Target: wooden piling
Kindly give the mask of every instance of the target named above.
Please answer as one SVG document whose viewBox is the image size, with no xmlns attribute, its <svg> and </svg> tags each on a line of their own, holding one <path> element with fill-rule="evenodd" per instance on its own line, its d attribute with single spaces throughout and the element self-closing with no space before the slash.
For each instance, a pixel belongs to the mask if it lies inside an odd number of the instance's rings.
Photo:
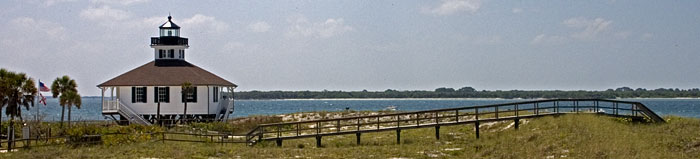
<svg viewBox="0 0 700 159">
<path fill-rule="evenodd" d="M 318 135 L 317 137 L 316 135 L 316 144 L 318 148 L 321 148 L 322 147 L 321 142 L 322 136 Z"/>
<path fill-rule="evenodd" d="M 479 133 L 479 121 L 476 121 L 475 124 L 475 133 L 477 140 L 480 136 Z"/>
<path fill-rule="evenodd" d="M 437 140 L 440 140 L 440 132 L 439 134 L 440 130 L 440 126 L 435 126 L 435 135 Z"/>
<path fill-rule="evenodd" d="M 401 129 L 397 129 L 396 131 L 397 135 L 396 134 L 397 139 L 396 137 L 397 141 L 397 144 L 400 144 L 400 137 Z"/>
</svg>

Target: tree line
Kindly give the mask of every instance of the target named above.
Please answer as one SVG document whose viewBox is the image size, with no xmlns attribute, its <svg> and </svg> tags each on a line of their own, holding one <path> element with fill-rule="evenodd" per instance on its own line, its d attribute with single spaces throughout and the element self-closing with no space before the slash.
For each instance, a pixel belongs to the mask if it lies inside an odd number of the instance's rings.
<svg viewBox="0 0 700 159">
<path fill-rule="evenodd" d="M 508 99 L 521 98 L 525 99 L 540 98 L 696 98 L 700 97 L 700 89 L 696 88 L 689 89 L 669 88 L 663 88 L 653 89 L 622 87 L 600 91 L 578 90 L 573 91 L 553 90 L 483 90 L 479 91 L 471 87 L 463 87 L 458 89 L 442 87 L 431 91 L 427 90 L 404 90 L 402 91 L 390 89 L 383 91 L 330 91 L 326 90 L 322 91 L 251 91 L 235 92 L 234 98 L 239 99 L 300 99 L 347 98 L 501 98 Z"/>
</svg>

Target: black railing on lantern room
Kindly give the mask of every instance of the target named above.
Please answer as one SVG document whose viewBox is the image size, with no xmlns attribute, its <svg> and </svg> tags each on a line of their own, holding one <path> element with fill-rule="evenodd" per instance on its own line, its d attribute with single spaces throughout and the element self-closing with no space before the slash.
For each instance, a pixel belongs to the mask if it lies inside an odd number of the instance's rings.
<svg viewBox="0 0 700 159">
<path fill-rule="evenodd" d="M 151 40 L 151 45 L 183 45 L 188 46 L 188 39 L 186 38 L 171 36 L 165 36 L 163 37 L 152 37 Z"/>
</svg>

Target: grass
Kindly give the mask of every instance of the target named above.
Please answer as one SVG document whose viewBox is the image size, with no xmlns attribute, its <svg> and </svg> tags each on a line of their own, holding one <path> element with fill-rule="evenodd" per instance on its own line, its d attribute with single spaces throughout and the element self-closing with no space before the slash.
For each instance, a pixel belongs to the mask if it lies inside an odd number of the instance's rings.
<svg viewBox="0 0 700 159">
<path fill-rule="evenodd" d="M 530 119 L 520 125 L 520 129 L 506 128 L 513 121 L 497 123 L 489 126 L 485 125 L 481 127 L 480 139 L 475 138 L 473 124 L 440 127 L 441 140 L 435 140 L 435 130 L 431 128 L 401 130 L 401 144 L 396 144 L 395 131 L 362 134 L 362 145 L 355 145 L 355 135 L 331 136 L 323 137 L 323 148 L 316 148 L 314 138 L 305 139 L 285 140 L 282 147 L 277 147 L 274 142 L 264 142 L 251 147 L 240 144 L 231 144 L 223 145 L 208 143 L 162 142 L 141 142 L 118 145 L 102 145 L 75 147 L 67 146 L 43 147 L 21 150 L 17 152 L 0 154 L 1 158 L 173 158 L 347 158 L 515 158 L 684 158 L 700 158 L 700 119 L 675 117 L 667 117 L 668 124 L 653 124 L 632 122 L 619 118 L 587 114 L 570 114 L 557 117 L 547 117 Z"/>
</svg>

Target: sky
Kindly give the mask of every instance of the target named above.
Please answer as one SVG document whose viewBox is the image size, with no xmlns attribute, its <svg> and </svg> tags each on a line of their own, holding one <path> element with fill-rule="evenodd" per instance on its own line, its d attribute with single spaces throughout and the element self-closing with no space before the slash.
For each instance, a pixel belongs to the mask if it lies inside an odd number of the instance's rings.
<svg viewBox="0 0 700 159">
<path fill-rule="evenodd" d="M 0 67 L 26 74 L 49 85 L 56 77 L 67 75 L 76 79 L 81 95 L 101 95 L 97 85 L 155 59 L 149 38 L 158 35 L 158 26 L 167 21 L 168 14 L 172 15 L 173 21 L 181 27 L 181 36 L 188 38 L 190 46 L 186 53 L 186 60 L 239 85 L 238 91 L 263 90 L 312 90 L 382 91 L 386 89 L 407 90 L 432 90 L 439 87 L 459 88 L 470 85 L 478 90 L 602 90 L 624 86 L 635 88 L 698 88 L 700 84 L 700 1 L 614 0 L 592 1 L 536 1 L 456 0 L 422 1 L 394 0 L 390 1 L 370 0 L 324 1 L 217 1 L 96 0 L 0 0 Z"/>
</svg>

